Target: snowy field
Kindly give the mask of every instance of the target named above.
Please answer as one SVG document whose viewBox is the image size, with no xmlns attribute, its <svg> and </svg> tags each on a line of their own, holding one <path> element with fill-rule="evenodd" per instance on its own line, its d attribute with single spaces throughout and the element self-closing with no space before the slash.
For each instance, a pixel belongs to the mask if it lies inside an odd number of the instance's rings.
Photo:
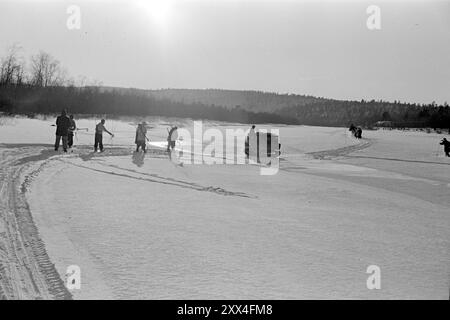
<svg viewBox="0 0 450 320">
<path fill-rule="evenodd" d="M 70 292 L 75 299 L 242 299 L 448 299 L 450 281 L 450 159 L 445 157 L 438 143 L 445 135 L 408 131 L 364 131 L 362 141 L 352 138 L 346 129 L 299 126 L 278 126 L 282 148 L 279 173 L 272 176 L 262 176 L 258 165 L 175 165 L 162 148 L 170 123 L 191 130 L 193 125 L 191 120 L 149 118 L 149 151 L 146 155 L 133 153 L 135 120 L 107 120 L 106 126 L 116 137 L 104 137 L 106 151 L 102 154 L 92 153 L 93 130 L 98 119 L 78 120 L 78 127 L 90 129 L 78 132 L 73 153 L 65 154 L 52 151 L 55 128 L 51 126 L 55 119 L 1 119 L 0 130 L 1 173 L 0 270 L 4 279 L 19 281 L 22 273 L 36 275 L 24 280 L 22 285 L 2 284 L 0 294 L 30 298 L 56 296 L 48 287 L 58 287 L 51 272 L 39 280 L 41 262 L 35 262 L 34 236 L 27 247 L 26 234 L 37 231 L 20 227 L 20 213 L 13 199 L 24 197 L 21 207 L 29 210 L 49 257 L 63 281 L 68 265 L 78 265 L 81 269 L 81 289 Z M 378 265 L 381 270 L 381 290 L 367 290 L 368 265 Z M 27 270 L 11 267 L 11 258 L 21 245 L 28 265 Z M 242 128 L 247 130 L 249 126 L 204 122 L 205 128 Z"/>
</svg>

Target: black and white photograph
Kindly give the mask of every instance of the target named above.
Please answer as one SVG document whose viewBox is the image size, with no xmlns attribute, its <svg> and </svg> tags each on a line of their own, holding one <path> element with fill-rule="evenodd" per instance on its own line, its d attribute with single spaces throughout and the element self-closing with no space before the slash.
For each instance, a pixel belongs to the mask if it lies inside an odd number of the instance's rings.
<svg viewBox="0 0 450 320">
<path fill-rule="evenodd" d="M 275 301 L 337 300 L 450 300 L 450 39 L 450 0 L 0 0 L 0 300 L 123 300 L 180 301 L 166 313 L 179 319 L 225 318 L 229 315 L 267 319 L 276 315 Z"/>
</svg>

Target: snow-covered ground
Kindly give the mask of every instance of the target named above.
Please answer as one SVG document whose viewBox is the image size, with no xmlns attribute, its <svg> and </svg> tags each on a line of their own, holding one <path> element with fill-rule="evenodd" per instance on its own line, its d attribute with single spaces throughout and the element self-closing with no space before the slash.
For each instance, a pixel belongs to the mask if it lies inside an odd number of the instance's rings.
<svg viewBox="0 0 450 320">
<path fill-rule="evenodd" d="M 9 119 L 0 126 L 0 150 L 16 161 L 11 163 L 25 171 L 19 177 L 32 216 L 52 262 L 63 280 L 68 266 L 77 264 L 81 269 L 81 289 L 72 291 L 74 298 L 166 299 L 170 298 L 327 299 L 392 299 L 448 299 L 450 266 L 450 158 L 445 158 L 438 143 L 444 135 L 394 131 L 366 131 L 362 141 L 353 140 L 346 129 L 299 126 L 278 126 L 283 151 L 279 172 L 272 176 L 260 176 L 260 167 L 255 165 L 175 165 L 159 146 L 164 144 L 169 123 L 192 130 L 193 121 L 150 118 L 148 136 L 152 141 L 147 155 L 133 153 L 135 121 L 107 120 L 106 127 L 115 133 L 115 138 L 105 137 L 106 153 L 92 153 L 92 131 L 98 119 L 78 120 L 78 126 L 89 128 L 88 132 L 78 131 L 75 152 L 67 155 L 52 151 L 54 128 L 49 125 L 55 120 Z M 381 290 L 368 290 L 366 285 L 368 265 L 378 265 L 381 270 Z M 205 122 L 205 128 L 249 128 L 239 125 Z M 5 195 L 0 201 L 9 202 Z"/>
</svg>

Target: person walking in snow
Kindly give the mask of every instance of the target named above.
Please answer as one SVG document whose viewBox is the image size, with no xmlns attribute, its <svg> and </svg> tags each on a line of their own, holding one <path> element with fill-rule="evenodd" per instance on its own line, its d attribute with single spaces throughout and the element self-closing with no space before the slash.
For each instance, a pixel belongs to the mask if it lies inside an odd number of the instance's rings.
<svg viewBox="0 0 450 320">
<path fill-rule="evenodd" d="M 66 110 L 62 110 L 61 115 L 57 117 L 56 122 L 56 136 L 55 145 L 54 147 L 55 151 L 58 151 L 60 143 L 61 138 L 63 142 L 63 148 L 64 152 L 67 152 L 68 141 L 68 137 L 70 124 L 70 120 L 67 116 L 67 114 Z"/>
<path fill-rule="evenodd" d="M 356 129 L 355 136 L 357 139 L 361 139 L 362 137 L 362 129 L 361 127 L 357 127 Z"/>
<path fill-rule="evenodd" d="M 439 144 L 444 146 L 444 151 L 446 156 L 449 157 L 450 157 L 450 143 L 446 138 L 442 138 L 444 139 L 440 142 L 441 143 Z"/>
<path fill-rule="evenodd" d="M 167 152 L 169 152 L 175 148 L 176 141 L 178 138 L 177 126 L 175 126 L 170 129 L 167 140 L 168 141 Z"/>
<path fill-rule="evenodd" d="M 96 125 L 95 134 L 94 149 L 96 152 L 99 147 L 101 152 L 103 151 L 103 131 L 107 132 L 111 137 L 114 137 L 114 135 L 106 129 L 104 125 L 105 123 L 105 119 L 102 119 L 101 122 Z"/>
<path fill-rule="evenodd" d="M 147 133 L 146 122 L 144 122 L 140 124 L 139 123 L 136 132 L 135 140 L 136 148 L 136 153 L 137 151 L 138 153 L 140 146 L 145 154 L 146 152 L 146 140 L 149 141 L 149 140 L 146 135 Z"/>
</svg>

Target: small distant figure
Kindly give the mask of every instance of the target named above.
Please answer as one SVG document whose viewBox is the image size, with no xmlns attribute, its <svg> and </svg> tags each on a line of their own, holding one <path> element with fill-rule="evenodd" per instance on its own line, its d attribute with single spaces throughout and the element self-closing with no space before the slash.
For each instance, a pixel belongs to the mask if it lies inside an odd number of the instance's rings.
<svg viewBox="0 0 450 320">
<path fill-rule="evenodd" d="M 176 141 L 178 138 L 177 126 L 173 126 L 169 131 L 167 141 L 168 141 L 167 152 L 169 152 L 175 148 Z"/>
<path fill-rule="evenodd" d="M 138 126 L 136 132 L 135 140 L 136 148 L 136 152 L 139 152 L 139 148 L 142 148 L 143 152 L 146 153 L 146 140 L 149 141 L 149 140 L 146 135 L 147 133 L 146 122 L 145 122 L 138 124 Z"/>
<path fill-rule="evenodd" d="M 69 120 L 70 118 L 70 124 L 68 132 L 68 147 L 71 148 L 72 148 L 73 144 L 73 140 L 74 134 L 76 130 L 77 129 L 75 120 L 73 115 L 70 115 Z"/>
<path fill-rule="evenodd" d="M 446 156 L 449 157 L 450 157 L 450 143 L 446 138 L 442 138 L 444 139 L 440 142 L 441 143 L 439 144 L 444 146 L 444 151 Z"/>
<path fill-rule="evenodd" d="M 357 127 L 353 124 L 351 124 L 349 128 L 349 131 L 351 131 L 355 138 L 360 139 L 362 138 L 362 129 L 361 127 Z"/>
<path fill-rule="evenodd" d="M 106 129 L 104 125 L 105 123 L 105 119 L 102 119 L 101 122 L 96 125 L 95 133 L 95 137 L 94 148 L 95 152 L 97 152 L 97 149 L 100 148 L 100 151 L 103 152 L 103 131 L 107 132 L 112 137 L 114 137 L 114 135 Z"/>
<path fill-rule="evenodd" d="M 68 142 L 68 137 L 70 124 L 70 120 L 67 116 L 67 114 L 66 110 L 62 110 L 61 115 L 57 117 L 56 122 L 56 134 L 55 147 L 54 145 L 55 151 L 59 150 L 60 141 L 62 138 L 63 144 L 63 148 L 64 152 L 67 152 Z"/>
</svg>

